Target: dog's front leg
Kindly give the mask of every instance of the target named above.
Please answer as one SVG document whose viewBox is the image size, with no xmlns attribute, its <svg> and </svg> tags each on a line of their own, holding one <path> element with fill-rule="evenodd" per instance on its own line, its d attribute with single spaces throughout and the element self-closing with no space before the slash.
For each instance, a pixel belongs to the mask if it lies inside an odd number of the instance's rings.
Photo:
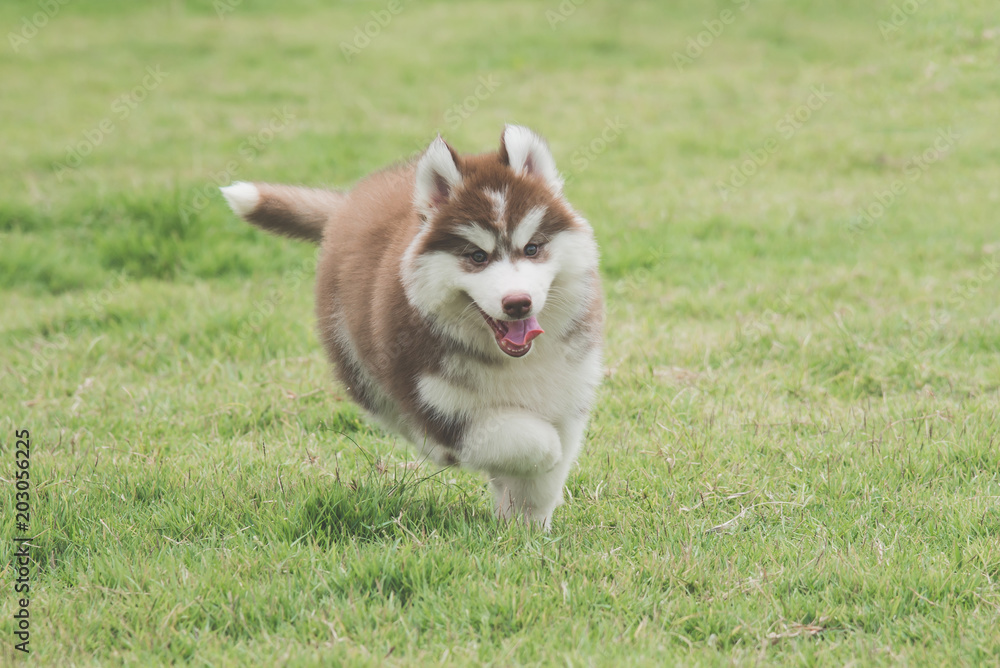
<svg viewBox="0 0 1000 668">
<path fill-rule="evenodd" d="M 529 477 L 518 477 L 503 475 L 491 477 L 490 482 L 493 489 L 495 501 L 495 511 L 498 518 L 506 520 L 522 519 L 527 523 L 535 524 L 549 531 L 553 511 L 562 503 L 562 487 L 566 477 L 565 468 L 561 465 L 549 472 Z"/>
<path fill-rule="evenodd" d="M 467 428 L 462 440 L 458 457 L 460 462 L 467 467 L 488 472 L 492 475 L 512 475 L 518 477 L 531 477 L 551 471 L 562 458 L 561 436 L 553 425 L 530 413 L 518 411 L 511 411 L 492 414 L 473 421 Z"/>
<path fill-rule="evenodd" d="M 551 470 L 518 476 L 506 475 L 493 475 L 490 480 L 495 496 L 497 516 L 503 519 L 522 517 L 525 521 L 537 524 L 548 530 L 554 510 L 563 503 L 563 488 L 570 469 L 576 459 L 582 443 L 587 422 L 586 415 L 561 422 L 558 429 L 561 445 L 560 459 Z"/>
</svg>

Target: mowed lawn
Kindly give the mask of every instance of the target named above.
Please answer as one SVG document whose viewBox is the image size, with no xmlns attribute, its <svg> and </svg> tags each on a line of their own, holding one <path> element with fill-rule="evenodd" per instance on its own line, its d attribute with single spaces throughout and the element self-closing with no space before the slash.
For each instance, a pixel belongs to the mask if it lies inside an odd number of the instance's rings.
<svg viewBox="0 0 1000 668">
<path fill-rule="evenodd" d="M 0 341 L 1 657 L 15 655 L 15 431 L 31 435 L 30 659 L 37 665 L 601 665 L 998 665 L 1000 654 L 1000 19 L 995 2 L 648 1 L 454 2 L 53 2 L 0 5 Z M 581 458 L 549 534 L 494 521 L 486 485 L 476 474 L 424 464 L 404 442 L 368 424 L 331 375 L 315 335 L 312 308 L 314 248 L 267 236 L 235 219 L 215 187 L 244 178 L 344 187 L 380 166 L 415 155 L 440 131 L 460 152 L 494 149 L 505 121 L 530 125 L 549 139 L 573 203 L 597 229 L 608 305 L 606 376 Z"/>
</svg>

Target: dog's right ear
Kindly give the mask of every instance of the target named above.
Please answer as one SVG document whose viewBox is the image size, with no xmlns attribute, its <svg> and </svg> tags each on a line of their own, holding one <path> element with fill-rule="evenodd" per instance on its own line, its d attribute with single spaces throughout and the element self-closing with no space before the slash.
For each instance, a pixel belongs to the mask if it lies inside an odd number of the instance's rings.
<svg viewBox="0 0 1000 668">
<path fill-rule="evenodd" d="M 515 125 L 506 125 L 502 135 L 499 154 L 501 163 L 509 165 L 515 173 L 536 175 L 541 177 L 557 195 L 562 192 L 563 181 L 556 168 L 553 156 L 545 140 L 528 128 Z"/>
<path fill-rule="evenodd" d="M 430 145 L 417 164 L 415 181 L 414 204 L 422 220 L 429 220 L 439 208 L 450 199 L 456 188 L 461 184 L 462 178 L 457 166 L 458 158 L 457 154 L 439 135 Z"/>
</svg>

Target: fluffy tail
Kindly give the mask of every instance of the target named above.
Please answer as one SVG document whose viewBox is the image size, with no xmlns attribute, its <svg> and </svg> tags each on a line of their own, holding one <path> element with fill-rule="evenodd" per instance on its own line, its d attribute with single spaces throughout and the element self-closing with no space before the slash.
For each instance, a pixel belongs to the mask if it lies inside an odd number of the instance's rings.
<svg viewBox="0 0 1000 668">
<path fill-rule="evenodd" d="M 283 185 L 260 183 L 238 182 L 220 189 L 232 210 L 241 217 L 255 225 L 271 232 L 319 244 L 322 239 L 324 227 L 345 199 L 343 194 L 325 190 Z"/>
</svg>

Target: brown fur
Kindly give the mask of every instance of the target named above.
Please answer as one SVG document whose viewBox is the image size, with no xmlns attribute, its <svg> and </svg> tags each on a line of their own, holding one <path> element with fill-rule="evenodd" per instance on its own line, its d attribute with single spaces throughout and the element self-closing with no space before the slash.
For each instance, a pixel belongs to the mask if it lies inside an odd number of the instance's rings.
<svg viewBox="0 0 1000 668">
<path fill-rule="evenodd" d="M 600 382 L 603 314 L 596 244 L 590 227 L 561 195 L 562 183 L 544 139 L 523 126 L 509 125 L 504 130 L 498 152 L 461 157 L 438 136 L 416 162 L 393 167 L 364 178 L 351 192 L 339 193 L 277 185 L 237 183 L 222 189 L 233 210 L 263 229 L 321 244 L 316 286 L 316 311 L 321 342 L 352 397 L 386 427 L 412 441 L 438 464 L 457 464 L 489 474 L 499 518 L 523 517 L 548 529 L 568 473 L 583 444 L 586 424 Z M 527 353 L 541 326 L 531 311 L 522 312 L 519 326 L 497 324 L 514 317 L 511 299 L 530 300 L 548 329 L 527 362 L 515 361 Z M 493 254 L 490 263 L 477 250 Z"/>
<path fill-rule="evenodd" d="M 439 373 L 444 346 L 426 319 L 408 302 L 403 288 L 400 260 L 422 226 L 413 202 L 416 163 L 390 168 L 367 177 L 347 194 L 255 183 L 262 196 L 259 204 L 247 217 L 253 223 L 272 232 L 322 242 L 316 285 L 316 313 L 323 346 L 354 400 L 376 415 L 380 392 L 386 392 L 404 415 L 417 416 L 422 434 L 457 454 L 465 426 L 461 421 L 437 414 L 419 402 L 416 380 L 422 373 Z M 537 177 L 515 174 L 508 165 L 505 147 L 501 151 L 472 156 L 459 156 L 452 150 L 464 182 L 460 190 L 440 206 L 433 231 L 419 251 L 441 250 L 461 255 L 474 250 L 467 240 L 453 233 L 456 227 L 474 221 L 491 225 L 495 203 L 482 193 L 484 189 L 505 193 L 506 208 L 500 239 L 509 246 L 514 227 L 532 207 L 544 206 L 548 209 L 536 236 L 539 244 L 556 233 L 579 225 L 567 209 Z M 580 345 L 583 352 L 600 341 L 602 314 L 600 291 L 596 289 L 587 316 L 564 337 L 567 343 Z M 480 363 L 500 363 L 471 349 L 464 352 Z M 337 332 L 344 327 L 356 349 L 356 359 Z M 374 379 L 374 387 L 366 387 L 365 374 Z"/>
<path fill-rule="evenodd" d="M 564 206 L 535 178 L 513 174 L 508 166 L 501 161 L 501 154 L 489 153 L 459 159 L 459 169 L 463 176 L 465 193 L 460 193 L 450 202 L 441 207 L 433 234 L 427 238 L 420 252 L 439 250 L 461 254 L 471 247 L 468 241 L 454 232 L 455 228 L 476 221 L 486 225 L 493 221 L 494 204 L 483 192 L 487 190 L 505 193 L 506 204 L 501 241 L 498 250 L 510 252 L 510 236 L 518 222 L 535 206 L 547 206 L 547 211 L 537 235 L 539 243 L 561 231 L 572 228 L 577 224 Z"/>
<path fill-rule="evenodd" d="M 324 229 L 331 216 L 335 215 L 345 198 L 343 194 L 326 190 L 260 183 L 256 183 L 256 187 L 260 193 L 260 201 L 254 209 L 247 217 L 248 221 L 267 231 L 320 244 Z M 289 206 L 290 202 L 294 202 L 294 208 Z"/>
</svg>

